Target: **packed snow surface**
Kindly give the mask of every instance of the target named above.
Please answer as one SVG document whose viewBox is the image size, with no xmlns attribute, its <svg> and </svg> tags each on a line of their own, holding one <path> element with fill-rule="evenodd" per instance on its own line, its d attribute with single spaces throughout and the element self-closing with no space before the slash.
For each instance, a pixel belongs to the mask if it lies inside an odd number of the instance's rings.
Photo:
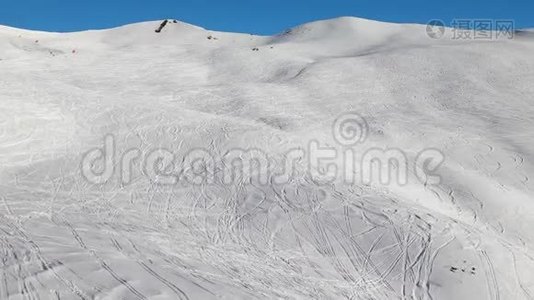
<svg viewBox="0 0 534 300">
<path fill-rule="evenodd" d="M 212 31 L 172 20 L 157 34 L 161 22 L 147 22 L 106 30 L 71 33 L 47 33 L 0 27 L 0 299 L 480 299 L 532 299 L 534 293 L 534 37 L 529 30 L 518 32 L 514 38 L 454 40 L 449 29 L 441 39 L 429 38 L 425 25 L 398 25 L 353 18 L 341 18 L 306 24 L 272 37 Z M 358 157 L 370 149 L 396 149 L 406 154 L 408 166 L 413 164 L 421 151 L 443 155 L 445 161 L 431 172 L 440 181 L 426 182 L 410 170 L 407 184 L 335 180 L 319 182 L 305 170 L 310 142 L 342 152 L 350 148 Z M 227 182 L 218 177 L 211 181 L 163 183 L 158 180 L 178 170 L 159 159 L 151 166 L 162 171 L 154 177 L 142 162 L 158 151 L 172 152 L 180 162 L 196 148 L 219 158 L 237 149 L 255 149 L 276 161 L 285 161 L 289 149 L 306 149 L 285 182 L 276 183 L 272 174 L 263 182 L 245 174 Z M 98 183 L 84 175 L 84 158 L 113 141 L 113 176 Z M 335 119 L 350 112 L 366 121 L 367 131 L 357 145 L 348 146 L 335 139 Z M 180 171 L 215 175 L 206 163 Z M 109 171 L 100 158 L 90 169 L 98 175 Z M 126 152 L 136 157 L 129 168 L 121 164 Z M 352 162 L 341 159 L 340 169 Z M 320 171 L 320 164 L 308 168 Z"/>
</svg>

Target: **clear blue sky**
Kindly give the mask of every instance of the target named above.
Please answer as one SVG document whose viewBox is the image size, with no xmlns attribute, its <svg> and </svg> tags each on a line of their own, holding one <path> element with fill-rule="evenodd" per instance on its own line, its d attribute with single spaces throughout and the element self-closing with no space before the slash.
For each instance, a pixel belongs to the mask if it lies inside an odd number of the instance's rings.
<svg viewBox="0 0 534 300">
<path fill-rule="evenodd" d="M 371 19 L 403 23 L 426 23 L 431 19 L 442 19 L 448 25 L 454 18 L 468 18 L 511 19 L 515 20 L 517 28 L 534 28 L 534 0 L 429 0 L 284 0 L 142 0 L 0 0 L 0 24 L 22 28 L 51 31 L 73 31 L 106 28 L 141 21 L 173 18 L 214 30 L 242 32 L 261 34 L 274 34 L 290 27 L 314 20 L 332 18 L 340 16 L 355 16 Z"/>
</svg>

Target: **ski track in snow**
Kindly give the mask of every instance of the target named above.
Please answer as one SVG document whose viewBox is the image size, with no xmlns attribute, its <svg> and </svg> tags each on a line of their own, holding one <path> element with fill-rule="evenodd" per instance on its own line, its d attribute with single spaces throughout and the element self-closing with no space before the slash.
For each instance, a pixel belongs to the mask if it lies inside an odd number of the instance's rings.
<svg viewBox="0 0 534 300">
<path fill-rule="evenodd" d="M 388 24 L 352 18 L 343 18 L 306 24 L 280 36 L 266 37 L 209 31 L 179 22 L 169 22 L 159 34 L 154 32 L 161 22 L 139 23 L 109 30 L 62 34 L 43 33 L 0 27 L 0 249 L 1 256 L 0 299 L 473 299 L 531 299 L 534 294 L 533 209 L 531 183 L 534 142 L 529 133 L 534 124 L 532 99 L 534 76 L 534 38 L 523 34 L 512 40 L 479 41 L 433 40 L 426 37 L 425 26 Z M 106 134 L 112 134 L 119 154 L 134 148 L 146 155 L 157 149 L 171 149 L 180 157 L 199 147 L 224 158 L 234 148 L 257 148 L 281 159 L 291 147 L 303 147 L 312 139 L 332 146 L 331 125 L 337 116 L 353 110 L 366 118 L 372 131 L 364 147 L 392 147 L 415 153 L 425 148 L 439 148 L 447 159 L 438 171 L 443 180 L 436 186 L 417 181 L 401 187 L 336 183 L 318 185 L 299 168 L 285 185 L 262 185 L 241 176 L 230 184 L 218 180 L 212 184 L 164 186 L 148 181 L 140 164 L 134 165 L 134 180 L 125 185 L 117 175 L 103 185 L 94 185 L 80 176 L 81 155 L 96 147 L 102 147 Z"/>
</svg>

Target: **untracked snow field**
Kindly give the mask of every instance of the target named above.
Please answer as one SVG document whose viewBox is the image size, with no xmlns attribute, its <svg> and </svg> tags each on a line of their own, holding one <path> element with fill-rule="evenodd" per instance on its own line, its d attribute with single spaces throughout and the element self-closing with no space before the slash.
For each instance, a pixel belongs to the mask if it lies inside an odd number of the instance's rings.
<svg viewBox="0 0 534 300">
<path fill-rule="evenodd" d="M 353 18 L 341 18 L 305 24 L 274 37 L 216 32 L 171 20 L 156 34 L 161 22 L 147 22 L 106 30 L 66 33 L 36 32 L 0 26 L 0 299 L 533 299 L 534 286 L 534 32 L 518 31 L 513 38 L 455 40 L 449 28 L 440 39 L 429 38 L 425 25 L 391 24 Z"/>
</svg>

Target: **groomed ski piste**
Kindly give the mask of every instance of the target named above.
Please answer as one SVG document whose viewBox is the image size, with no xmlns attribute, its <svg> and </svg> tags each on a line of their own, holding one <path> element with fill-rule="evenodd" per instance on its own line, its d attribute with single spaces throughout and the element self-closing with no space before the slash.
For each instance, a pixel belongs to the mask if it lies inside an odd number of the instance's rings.
<svg viewBox="0 0 534 300">
<path fill-rule="evenodd" d="M 430 38 L 425 25 L 392 24 L 347 17 L 305 24 L 275 36 L 215 32 L 170 19 L 158 34 L 161 21 L 140 23 L 112 29 L 69 33 L 46 33 L 0 26 L 0 299 L 531 299 L 534 295 L 534 73 L 534 34 L 529 30 L 515 32 L 514 38 L 455 39 L 450 27 L 441 38 Z M 362 158 L 380 154 L 387 174 L 369 168 Z M 235 161 L 243 163 L 250 172 L 230 172 Z M 271 170 L 290 165 L 284 177 Z M 309 159 L 319 152 L 327 157 L 322 160 Z M 325 176 L 336 167 L 337 175 Z M 377 174 L 380 180 L 366 180 Z"/>
</svg>

